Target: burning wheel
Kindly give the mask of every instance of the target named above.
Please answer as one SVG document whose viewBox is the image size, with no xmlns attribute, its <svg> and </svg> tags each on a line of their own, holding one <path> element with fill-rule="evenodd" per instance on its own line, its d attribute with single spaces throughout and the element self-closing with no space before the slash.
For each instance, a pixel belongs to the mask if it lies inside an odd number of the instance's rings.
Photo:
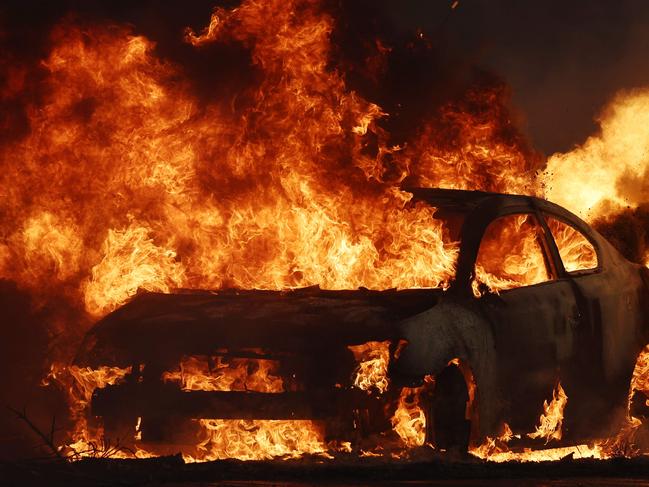
<svg viewBox="0 0 649 487">
<path fill-rule="evenodd" d="M 445 452 L 467 454 L 471 427 L 471 422 L 466 419 L 466 410 L 469 397 L 468 389 L 463 375 L 458 366 L 450 365 L 441 372 L 436 378 L 435 392 L 427 420 L 432 416 L 432 421 L 426 421 L 433 426 L 427 429 L 427 437 L 434 433 L 434 441 L 438 449 Z M 427 438 L 428 442 L 433 438 Z"/>
</svg>

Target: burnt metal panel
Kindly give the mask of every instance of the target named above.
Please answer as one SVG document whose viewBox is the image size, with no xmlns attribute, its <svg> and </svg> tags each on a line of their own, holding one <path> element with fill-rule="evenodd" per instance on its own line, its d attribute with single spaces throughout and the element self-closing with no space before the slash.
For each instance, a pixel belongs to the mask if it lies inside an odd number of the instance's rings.
<svg viewBox="0 0 649 487">
<path fill-rule="evenodd" d="M 314 288 L 291 291 L 203 291 L 175 294 L 143 293 L 96 324 L 87 335 L 76 359 L 76 363 L 89 366 L 112 365 L 125 366 L 153 361 L 174 361 L 185 355 L 207 355 L 219 348 L 248 348 L 259 347 L 277 350 L 308 353 L 345 344 L 357 344 L 372 340 L 385 340 L 393 337 L 394 323 L 403 317 L 417 313 L 436 304 L 441 290 L 369 291 L 326 291 Z"/>
</svg>

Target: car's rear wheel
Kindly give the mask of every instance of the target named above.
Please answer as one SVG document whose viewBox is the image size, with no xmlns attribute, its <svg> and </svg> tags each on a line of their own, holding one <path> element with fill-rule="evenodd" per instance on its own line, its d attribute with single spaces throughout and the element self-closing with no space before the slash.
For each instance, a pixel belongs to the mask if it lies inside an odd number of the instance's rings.
<svg viewBox="0 0 649 487">
<path fill-rule="evenodd" d="M 461 370 L 457 365 L 451 364 L 435 377 L 435 390 L 430 409 L 431 423 L 432 428 L 428 428 L 429 434 L 435 435 L 433 441 L 439 451 L 463 455 L 468 452 L 471 429 L 471 422 L 466 418 L 467 404 L 469 397 L 468 388 Z"/>
</svg>

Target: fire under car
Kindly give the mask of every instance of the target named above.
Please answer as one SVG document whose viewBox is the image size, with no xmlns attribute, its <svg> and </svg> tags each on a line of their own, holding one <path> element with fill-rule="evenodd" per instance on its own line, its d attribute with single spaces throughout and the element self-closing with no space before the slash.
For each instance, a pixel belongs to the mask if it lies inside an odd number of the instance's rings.
<svg viewBox="0 0 649 487">
<path fill-rule="evenodd" d="M 648 340 L 648 277 L 646 268 L 628 261 L 597 232 L 567 210 L 540 198 L 472 191 L 412 188 L 413 204 L 429 204 L 459 247 L 455 276 L 445 289 L 358 290 L 325 290 L 315 287 L 283 291 L 248 290 L 184 291 L 170 294 L 142 293 L 101 320 L 89 331 L 74 362 L 83 367 L 130 367 L 124 381 L 95 390 L 90 403 L 91 416 L 101 419 L 107 435 L 124 436 L 137 425 L 144 443 L 183 444 L 183 426 L 199 419 L 312 420 L 321 423 L 326 438 L 355 442 L 391 430 L 391 421 L 404 390 L 417 391 L 425 419 L 425 440 L 441 449 L 465 449 L 499 433 L 506 422 L 514 433 L 534 431 L 545 402 L 552 399 L 559 383 L 568 399 L 563 415 L 562 434 L 553 438 L 556 444 L 571 444 L 610 435 L 623 419 L 636 357 Z"/>
</svg>

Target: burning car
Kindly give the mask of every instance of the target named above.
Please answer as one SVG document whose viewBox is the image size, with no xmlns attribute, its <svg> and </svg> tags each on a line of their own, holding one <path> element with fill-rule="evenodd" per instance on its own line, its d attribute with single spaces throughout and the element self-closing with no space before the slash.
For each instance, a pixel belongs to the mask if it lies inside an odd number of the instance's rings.
<svg viewBox="0 0 649 487">
<path fill-rule="evenodd" d="M 119 380 L 95 390 L 90 401 L 91 417 L 101 417 L 106 435 L 125 438 L 136 435 L 143 444 L 178 445 L 197 443 L 192 424 L 215 433 L 234 421 L 275 421 L 275 427 L 290 423 L 317 426 L 324 439 L 361 444 L 368 438 L 396 433 L 407 444 L 420 445 L 427 441 L 442 449 L 466 449 L 498 434 L 505 422 L 513 432 L 528 432 L 521 442 L 570 443 L 606 436 L 616 428 L 615 413 L 625 411 L 631 377 L 637 357 L 647 340 L 648 270 L 624 259 L 602 236 L 567 210 L 542 199 L 526 196 L 443 189 L 409 189 L 412 204 L 432 206 L 447 238 L 459 244 L 453 279 L 436 289 L 326 290 L 315 287 L 281 291 L 253 290 L 180 291 L 172 294 L 142 293 L 98 322 L 88 333 L 74 363 L 81 368 L 116 367 L 124 371 Z M 537 425 L 545 402 L 553 398 L 561 406 L 561 418 Z M 201 439 L 203 446 L 216 438 L 207 434 Z"/>
</svg>

